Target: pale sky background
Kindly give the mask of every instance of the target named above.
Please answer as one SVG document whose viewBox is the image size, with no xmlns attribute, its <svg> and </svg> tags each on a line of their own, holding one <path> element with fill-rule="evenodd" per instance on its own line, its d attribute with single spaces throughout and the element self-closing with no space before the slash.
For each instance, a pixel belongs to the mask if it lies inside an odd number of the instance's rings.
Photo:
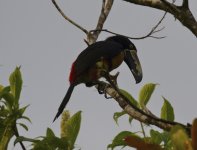
<svg viewBox="0 0 197 150">
<path fill-rule="evenodd" d="M 21 69 L 24 83 L 20 102 L 21 106 L 30 105 L 25 114 L 32 119 L 32 124 L 28 123 L 29 131 L 20 130 L 21 135 L 32 138 L 39 136 L 44 135 L 47 127 L 52 128 L 56 135 L 59 135 L 59 118 L 54 124 L 52 121 L 63 98 L 69 85 L 68 79 L 71 66 L 72 63 L 78 55 L 87 45 L 82 40 L 86 37 L 82 32 L 64 20 L 63 18 L 54 7 L 50 0 L 0 0 L 0 83 L 4 85 L 8 85 L 8 77 L 17 65 L 21 65 Z M 120 71 L 120 75 L 118 81 L 120 87 L 132 93 L 137 98 L 140 87 L 146 83 L 151 82 L 160 84 L 156 89 L 150 102 L 148 108 L 154 113 L 159 116 L 161 107 L 163 102 L 161 96 L 166 97 L 174 107 L 176 121 L 183 123 L 191 122 L 197 115 L 197 91 L 196 87 L 197 83 L 197 44 L 196 37 L 187 29 L 180 24 L 172 15 L 168 14 L 162 25 L 166 27 L 163 31 L 157 34 L 168 38 L 158 40 L 149 38 L 144 40 L 133 40 L 138 50 L 138 54 L 143 68 L 144 77 L 141 83 L 136 85 L 132 75 L 125 64 L 121 65 L 116 71 Z M 95 88 L 87 88 L 83 85 L 79 85 L 74 91 L 67 107 L 73 114 L 79 110 L 83 110 L 81 129 L 76 143 L 78 148 L 85 150 L 104 150 L 116 134 L 124 130 L 138 131 L 139 127 L 138 123 L 130 126 L 126 117 L 121 118 L 118 127 L 113 120 L 113 113 L 122 110 L 114 100 L 106 100 L 103 96 L 98 94 Z M 119 33 L 131 36 L 141 36 L 147 33 L 158 21 L 163 14 L 161 11 L 124 2 L 121 0 L 116 0 L 104 28 Z M 58 1 L 65 13 L 87 29 L 94 29 L 101 9 L 101 0 L 85 0 L 81 1 L 75 0 Z M 197 0 L 190 0 L 190 7 L 197 20 Z M 111 34 L 103 33 L 99 36 L 99 40 L 103 40 Z M 11 144 L 8 149 L 20 150 L 19 145 L 15 147 Z M 177 0 L 177 3 L 182 2 Z"/>
</svg>

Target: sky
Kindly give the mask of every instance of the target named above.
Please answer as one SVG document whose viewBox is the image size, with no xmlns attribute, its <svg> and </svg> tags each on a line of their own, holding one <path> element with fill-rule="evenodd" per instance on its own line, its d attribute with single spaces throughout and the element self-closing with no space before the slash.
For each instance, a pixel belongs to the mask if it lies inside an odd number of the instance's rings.
<svg viewBox="0 0 197 150">
<path fill-rule="evenodd" d="M 51 127 L 57 136 L 60 134 L 60 118 L 54 124 L 52 121 L 62 100 L 69 86 L 68 80 L 71 64 L 82 50 L 87 47 L 83 40 L 87 36 L 79 30 L 67 22 L 63 18 L 54 7 L 50 0 L 0 0 L 0 84 L 4 85 L 8 85 L 8 78 L 10 74 L 17 66 L 21 66 L 21 70 L 23 78 L 23 87 L 20 102 L 22 106 L 30 104 L 25 114 L 32 119 L 32 124 L 28 123 L 29 131 L 27 132 L 22 129 L 19 131 L 21 135 L 32 138 L 45 134 L 47 127 Z M 138 50 L 138 54 L 143 70 L 144 78 L 140 84 L 136 84 L 130 72 L 124 63 L 112 73 L 120 72 L 118 80 L 119 86 L 129 92 L 136 98 L 141 87 L 147 83 L 159 83 L 147 107 L 155 114 L 159 116 L 163 101 L 162 96 L 169 100 L 174 108 L 175 116 L 175 121 L 183 123 L 191 122 L 197 115 L 196 107 L 197 105 L 197 97 L 196 92 L 197 78 L 197 46 L 196 37 L 176 19 L 172 15 L 168 14 L 161 25 L 166 28 L 156 35 L 161 36 L 166 36 L 166 38 L 160 40 L 149 38 L 142 40 L 132 40 Z M 126 116 L 121 118 L 118 127 L 113 120 L 113 113 L 122 110 L 114 100 L 105 99 L 103 95 L 99 95 L 95 88 L 87 88 L 82 84 L 75 88 L 67 108 L 73 114 L 82 109 L 82 120 L 81 129 L 75 146 L 84 150 L 97 150 L 106 149 L 107 145 L 111 143 L 113 137 L 123 130 L 136 131 L 140 129 L 139 124 L 137 121 L 130 125 Z M 104 28 L 114 32 L 134 37 L 142 36 L 149 32 L 162 16 L 164 12 L 157 10 L 128 3 L 120 0 L 116 0 L 105 24 Z M 95 0 L 86 0 L 80 1 L 74 0 L 58 1 L 65 13 L 78 23 L 88 30 L 95 28 L 101 7 L 101 1 Z M 197 0 L 190 0 L 190 8 L 197 19 Z M 99 36 L 99 40 L 103 40 L 111 34 L 103 33 Z M 20 150 L 19 145 L 15 147 L 11 143 L 8 150 Z M 177 0 L 177 5 L 182 2 Z"/>
</svg>

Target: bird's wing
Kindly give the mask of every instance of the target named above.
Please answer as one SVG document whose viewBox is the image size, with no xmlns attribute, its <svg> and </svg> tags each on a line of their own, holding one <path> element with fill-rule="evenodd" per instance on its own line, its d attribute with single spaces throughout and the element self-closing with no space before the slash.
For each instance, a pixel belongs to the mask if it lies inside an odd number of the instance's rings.
<svg viewBox="0 0 197 150">
<path fill-rule="evenodd" d="M 102 57 L 107 59 L 111 59 L 112 58 L 118 54 L 123 50 L 123 47 L 119 44 L 115 42 L 109 41 L 99 41 L 101 42 L 97 42 L 89 46 L 83 51 L 81 52 L 74 63 L 74 68 L 77 76 L 86 71 L 98 61 Z"/>
</svg>

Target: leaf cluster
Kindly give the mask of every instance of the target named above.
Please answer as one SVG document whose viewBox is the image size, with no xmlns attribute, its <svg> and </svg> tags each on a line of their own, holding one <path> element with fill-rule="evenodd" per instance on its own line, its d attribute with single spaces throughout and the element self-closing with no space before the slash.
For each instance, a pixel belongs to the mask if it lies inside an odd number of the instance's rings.
<svg viewBox="0 0 197 150">
<path fill-rule="evenodd" d="M 7 149 L 8 144 L 10 140 L 14 135 L 17 136 L 18 136 L 18 131 L 17 127 L 18 125 L 25 129 L 26 130 L 28 130 L 28 127 L 22 122 L 18 120 L 20 119 L 24 119 L 30 122 L 32 121 L 26 116 L 24 116 L 24 113 L 26 109 L 28 106 L 22 107 L 20 107 L 19 102 L 23 81 L 22 80 L 22 76 L 20 71 L 20 67 L 16 67 L 16 68 L 11 74 L 9 78 L 9 85 L 7 86 L 0 85 L 0 149 Z"/>
<path fill-rule="evenodd" d="M 170 132 L 164 131 L 159 131 L 152 129 L 149 130 L 149 132 L 147 128 L 148 133 L 146 133 L 144 128 L 149 126 L 148 124 L 144 124 L 140 122 L 141 127 L 141 131 L 135 132 L 128 131 L 124 131 L 120 132 L 117 136 L 115 136 L 111 144 L 108 145 L 108 149 L 113 149 L 120 146 L 123 148 L 127 146 L 130 147 L 136 148 L 138 150 L 192 150 L 196 150 L 197 148 L 197 119 L 195 119 L 193 124 L 191 133 L 192 137 L 188 137 L 187 133 L 186 132 L 182 127 L 178 126 L 174 126 L 171 130 Z M 148 83 L 142 87 L 139 93 L 138 100 L 137 100 L 130 94 L 127 91 L 121 90 L 122 94 L 126 97 L 136 106 L 149 113 L 152 113 L 147 109 L 146 105 L 148 104 L 157 84 L 152 83 Z M 163 119 L 170 121 L 174 121 L 175 117 L 174 114 L 174 110 L 172 106 L 168 100 L 166 98 L 162 97 L 164 102 L 163 101 L 163 105 L 161 109 L 160 117 Z M 123 112 L 116 112 L 113 117 L 116 123 L 118 124 L 118 120 L 121 116 L 126 115 L 126 112 L 122 111 Z M 131 124 L 133 119 L 129 116 L 129 123 Z"/>
<path fill-rule="evenodd" d="M 28 126 L 24 123 L 19 120 L 24 119 L 31 123 L 31 119 L 24 115 L 24 114 L 28 106 L 22 107 L 20 107 L 19 102 L 23 82 L 22 77 L 20 70 L 20 67 L 16 67 L 16 68 L 11 74 L 9 78 L 9 85 L 7 86 L 0 85 L 0 150 L 6 150 L 10 141 L 10 140 L 13 136 L 17 136 L 16 137 L 14 144 L 20 143 L 21 146 L 23 150 L 27 149 L 24 147 L 23 142 L 30 142 L 31 144 L 31 149 L 36 150 L 56 150 L 54 149 L 63 150 L 70 150 L 74 149 L 76 140 L 80 129 L 81 119 L 81 111 L 75 113 L 71 118 L 69 112 L 64 112 L 62 116 L 61 127 L 61 137 L 56 136 L 52 130 L 53 129 L 47 128 L 46 134 L 45 136 L 41 136 L 31 139 L 33 138 L 29 138 L 22 136 L 20 136 L 18 130 L 18 126 L 20 126 L 26 130 L 27 132 L 28 130 Z"/>
<path fill-rule="evenodd" d="M 53 129 L 47 128 L 46 135 L 32 139 L 21 136 L 16 139 L 14 143 L 15 144 L 19 142 L 25 142 L 23 141 L 30 142 L 31 142 L 32 148 L 34 150 L 39 150 L 43 149 L 48 150 L 52 150 L 56 149 L 61 150 L 70 150 L 74 149 L 75 145 L 75 142 L 78 135 L 80 129 L 81 117 L 81 111 L 80 111 L 76 113 L 71 117 L 67 118 L 66 120 L 62 119 L 62 124 L 60 125 L 64 127 L 61 128 L 61 137 L 56 136 L 52 130 Z M 68 112 L 62 114 L 64 119 Z"/>
<path fill-rule="evenodd" d="M 28 106 L 20 107 L 19 102 L 23 82 L 22 80 L 22 76 L 20 71 L 20 67 L 16 67 L 16 68 L 11 74 L 9 78 L 9 85 L 7 86 L 0 85 L 0 149 L 6 150 L 11 138 L 16 135 L 16 138 L 14 144 L 20 143 L 22 148 L 25 149 L 23 142 L 31 142 L 31 149 L 36 150 L 44 149 L 47 150 L 52 150 L 56 149 L 61 150 L 65 149 L 67 150 L 71 150 L 75 148 L 75 144 L 78 134 L 80 130 L 81 120 L 81 110 L 70 117 L 70 113 L 67 111 L 63 112 L 62 116 L 61 125 L 61 136 L 59 137 L 55 135 L 51 128 L 47 128 L 46 136 L 41 136 L 34 138 L 29 138 L 19 135 L 18 130 L 18 125 L 28 131 L 28 126 L 21 121 L 21 119 L 28 120 L 26 121 L 31 122 L 30 118 L 24 115 L 25 111 Z M 113 149 L 120 146 L 123 147 L 133 147 L 139 150 L 197 150 L 197 119 L 195 119 L 193 123 L 191 133 L 191 137 L 188 137 L 187 133 L 182 127 L 178 126 L 174 126 L 170 132 L 164 131 L 158 131 L 154 129 L 145 130 L 145 127 L 149 127 L 149 124 L 144 124 L 140 122 L 141 127 L 141 131 L 136 132 L 128 131 L 124 131 L 120 132 L 117 136 L 115 136 L 111 144 L 108 145 L 108 149 Z M 148 83 L 141 88 L 139 95 L 137 100 L 128 92 L 124 90 L 120 90 L 123 95 L 129 99 L 132 104 L 146 112 L 151 113 L 146 106 L 149 102 L 157 84 L 152 83 Z M 170 121 L 174 121 L 174 110 L 171 104 L 166 98 L 162 97 L 164 102 L 161 108 L 160 118 Z M 126 112 L 122 111 L 120 112 L 115 112 L 113 118 L 118 125 L 118 120 L 121 116 L 126 115 Z M 133 122 L 133 118 L 129 117 L 129 121 L 130 125 Z"/>
</svg>

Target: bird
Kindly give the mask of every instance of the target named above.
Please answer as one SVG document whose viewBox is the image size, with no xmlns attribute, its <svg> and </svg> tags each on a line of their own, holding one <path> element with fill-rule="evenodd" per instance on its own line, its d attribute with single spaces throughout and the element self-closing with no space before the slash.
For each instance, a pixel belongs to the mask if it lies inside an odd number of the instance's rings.
<svg viewBox="0 0 197 150">
<path fill-rule="evenodd" d="M 60 116 L 67 104 L 75 87 L 76 86 L 82 83 L 83 83 L 88 87 L 90 87 L 96 85 L 101 77 L 103 77 L 103 72 L 105 72 L 109 73 L 121 65 L 123 61 L 125 62 L 132 73 L 137 84 L 138 83 L 142 80 L 143 75 L 142 74 L 142 70 L 140 62 L 137 55 L 137 50 L 135 46 L 127 37 L 119 35 L 114 35 L 116 36 L 111 36 L 102 41 L 99 41 L 94 43 L 90 45 L 84 50 L 80 53 L 76 59 L 72 64 L 72 65 L 69 77 L 70 85 L 65 96 L 62 101 L 58 109 L 58 111 L 53 121 L 53 122 Z"/>
</svg>

